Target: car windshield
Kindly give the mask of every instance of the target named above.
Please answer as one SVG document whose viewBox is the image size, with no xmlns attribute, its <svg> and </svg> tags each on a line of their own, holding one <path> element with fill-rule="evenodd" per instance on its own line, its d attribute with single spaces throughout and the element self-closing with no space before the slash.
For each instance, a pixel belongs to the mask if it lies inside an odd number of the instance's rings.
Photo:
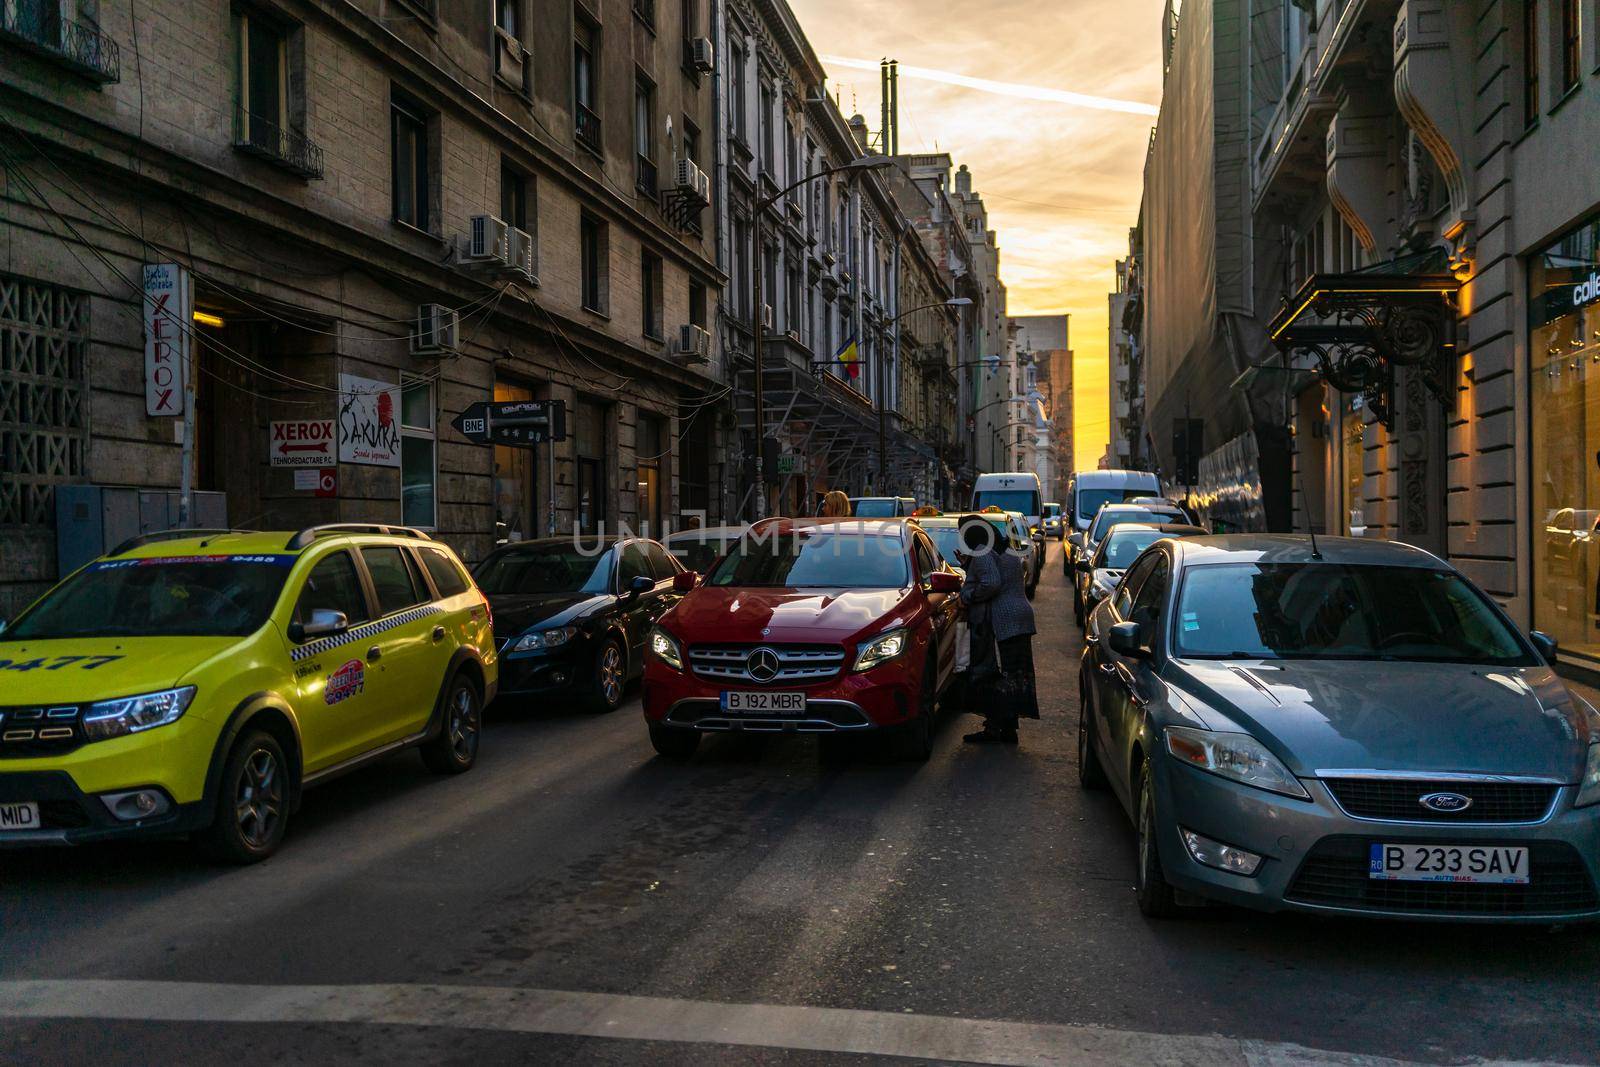
<svg viewBox="0 0 1600 1067">
<path fill-rule="evenodd" d="M 1182 516 L 1169 509 L 1160 511 L 1139 509 L 1131 510 L 1119 510 L 1115 512 L 1102 511 L 1096 518 L 1090 533 L 1091 540 L 1097 541 L 1105 536 L 1108 529 L 1115 525 L 1125 523 L 1166 523 L 1183 521 Z"/>
<path fill-rule="evenodd" d="M 1149 487 L 1129 487 L 1127 488 L 1088 488 L 1079 490 L 1077 494 L 1077 507 L 1074 512 L 1078 517 L 1092 519 L 1104 505 L 1122 503 L 1138 498 L 1153 495 Z"/>
<path fill-rule="evenodd" d="M 732 543 L 733 539 L 707 538 L 696 539 L 686 538 L 682 540 L 674 540 L 669 547 L 669 551 L 678 558 L 685 568 L 701 574 L 707 573 L 711 567 L 727 550 Z"/>
<path fill-rule="evenodd" d="M 708 585 L 807 588 L 900 588 L 909 582 L 904 543 L 896 536 L 832 529 L 802 529 L 786 533 L 744 538 L 716 567 L 707 580 Z"/>
<path fill-rule="evenodd" d="M 1517 634 L 1507 625 L 1478 590 L 1453 572 L 1409 567 L 1308 563 L 1304 564 L 1216 564 L 1191 567 L 1185 572 L 1178 607 L 1174 654 L 1192 658 L 1299 658 L 1452 662 L 1505 666 L 1532 666 L 1536 662 Z"/>
<path fill-rule="evenodd" d="M 1035 490 L 982 490 L 974 493 L 973 510 L 978 511 L 991 507 L 997 507 L 1003 511 L 1012 511 L 1031 516 L 1040 514 L 1040 494 Z"/>
<path fill-rule="evenodd" d="M 1043 517 L 1048 518 L 1054 518 L 1060 515 L 1061 511 L 1061 505 L 1057 503 L 1047 503 L 1043 504 Z"/>
<path fill-rule="evenodd" d="M 1118 530 L 1114 528 L 1101 546 L 1096 564 L 1097 568 L 1126 570 L 1144 550 L 1157 541 L 1169 535 L 1153 530 Z"/>
<path fill-rule="evenodd" d="M 492 554 L 481 564 L 474 576 L 481 589 L 488 595 L 525 595 L 559 593 L 603 593 L 609 590 L 611 552 L 602 550 L 597 552 L 598 545 L 563 544 L 519 547 Z"/>
<path fill-rule="evenodd" d="M 879 518 L 896 517 L 898 502 L 897 498 L 858 498 L 853 505 L 853 512 L 856 517 L 867 518 Z"/>
<path fill-rule="evenodd" d="M 56 587 L 0 634 L 0 640 L 30 640 L 132 636 L 244 636 L 259 628 L 271 613 L 297 556 L 268 554 L 136 558 L 94 562 Z"/>
</svg>

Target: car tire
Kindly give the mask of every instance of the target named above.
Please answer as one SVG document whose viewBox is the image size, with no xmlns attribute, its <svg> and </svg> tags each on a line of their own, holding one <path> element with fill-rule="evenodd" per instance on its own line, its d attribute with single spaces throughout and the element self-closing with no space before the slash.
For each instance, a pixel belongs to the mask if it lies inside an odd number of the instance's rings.
<svg viewBox="0 0 1600 1067">
<path fill-rule="evenodd" d="M 587 705 L 591 712 L 602 714 L 614 711 L 621 705 L 627 678 L 626 657 L 619 641 L 613 637 L 605 640 L 596 654 L 593 679 Z"/>
<path fill-rule="evenodd" d="M 930 646 L 930 658 L 926 668 L 918 702 L 918 714 L 912 721 L 900 727 L 897 739 L 898 754 L 903 761 L 925 764 L 931 757 L 934 746 L 937 711 L 937 678 L 936 669 L 931 656 L 936 653 Z"/>
<path fill-rule="evenodd" d="M 286 831 L 290 804 L 290 765 L 277 738 L 262 730 L 250 730 L 236 741 L 225 760 L 218 788 L 213 822 L 200 836 L 199 842 L 206 853 L 223 862 L 240 865 L 252 864 L 270 857 L 280 846 Z"/>
<path fill-rule="evenodd" d="M 1080 681 L 1080 707 L 1077 734 L 1078 780 L 1081 788 L 1088 791 L 1100 791 L 1106 788 L 1108 780 L 1093 743 L 1093 707 L 1088 689 Z"/>
<path fill-rule="evenodd" d="M 649 727 L 649 735 L 653 747 L 660 756 L 670 760 L 684 761 L 693 756 L 700 744 L 701 736 L 698 730 L 667 727 L 652 723 Z"/>
<path fill-rule="evenodd" d="M 478 755 L 482 725 L 482 703 L 476 686 L 470 678 L 458 674 L 453 678 L 444 698 L 439 734 L 420 748 L 421 757 L 428 769 L 438 774 L 460 774 L 472 768 Z"/>
<path fill-rule="evenodd" d="M 1136 819 L 1137 844 L 1136 893 L 1139 910 L 1145 917 L 1161 919 L 1174 917 L 1178 912 L 1174 890 L 1165 879 L 1156 838 L 1157 813 L 1149 761 L 1147 757 L 1142 764 L 1138 780 Z"/>
</svg>

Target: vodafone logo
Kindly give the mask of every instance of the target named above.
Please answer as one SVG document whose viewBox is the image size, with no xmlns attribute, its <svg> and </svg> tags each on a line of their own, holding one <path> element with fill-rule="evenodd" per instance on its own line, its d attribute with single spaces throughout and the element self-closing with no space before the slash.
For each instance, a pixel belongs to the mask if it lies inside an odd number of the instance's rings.
<svg viewBox="0 0 1600 1067">
<path fill-rule="evenodd" d="M 1591 273 L 1587 281 L 1580 283 L 1574 287 L 1572 298 L 1574 306 L 1580 306 L 1600 300 L 1600 273 Z"/>
</svg>

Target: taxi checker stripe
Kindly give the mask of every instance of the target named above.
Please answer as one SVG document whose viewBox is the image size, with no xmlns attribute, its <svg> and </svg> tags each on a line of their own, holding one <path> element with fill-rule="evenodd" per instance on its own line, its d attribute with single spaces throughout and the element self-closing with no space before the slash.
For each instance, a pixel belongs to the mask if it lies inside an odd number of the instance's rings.
<svg viewBox="0 0 1600 1067">
<path fill-rule="evenodd" d="M 425 605 L 395 614 L 373 622 L 363 624 L 339 634 L 319 639 L 295 648 L 291 654 L 291 660 L 297 662 L 332 650 L 346 644 L 357 643 L 397 627 L 437 614 L 443 614 L 443 609 L 432 605 Z"/>
</svg>

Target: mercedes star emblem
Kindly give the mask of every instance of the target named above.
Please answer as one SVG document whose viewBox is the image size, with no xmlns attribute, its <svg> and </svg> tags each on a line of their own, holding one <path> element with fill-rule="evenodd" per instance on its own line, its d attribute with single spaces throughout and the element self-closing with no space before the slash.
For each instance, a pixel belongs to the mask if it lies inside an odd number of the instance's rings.
<svg viewBox="0 0 1600 1067">
<path fill-rule="evenodd" d="M 780 668 L 779 658 L 776 652 L 769 648 L 762 647 L 752 651 L 747 659 L 746 670 L 750 678 L 758 682 L 768 682 L 776 677 Z"/>
</svg>

